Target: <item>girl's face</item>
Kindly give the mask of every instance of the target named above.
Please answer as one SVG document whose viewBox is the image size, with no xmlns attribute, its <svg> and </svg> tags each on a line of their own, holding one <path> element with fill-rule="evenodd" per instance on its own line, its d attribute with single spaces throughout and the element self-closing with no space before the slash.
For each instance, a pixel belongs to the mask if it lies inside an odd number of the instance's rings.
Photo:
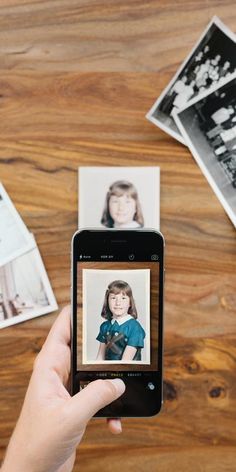
<svg viewBox="0 0 236 472">
<path fill-rule="evenodd" d="M 123 224 L 127 224 L 132 222 L 134 218 L 134 216 L 136 212 L 136 203 L 135 199 L 130 196 L 130 195 L 126 193 L 120 196 L 113 195 L 110 197 L 109 204 L 109 211 L 111 216 L 115 223 L 122 225 Z"/>
<path fill-rule="evenodd" d="M 121 292 L 117 294 L 115 294 L 111 292 L 108 297 L 108 302 L 109 308 L 114 317 L 117 318 L 121 317 L 127 314 L 130 304 L 130 298 L 125 294 Z"/>
</svg>

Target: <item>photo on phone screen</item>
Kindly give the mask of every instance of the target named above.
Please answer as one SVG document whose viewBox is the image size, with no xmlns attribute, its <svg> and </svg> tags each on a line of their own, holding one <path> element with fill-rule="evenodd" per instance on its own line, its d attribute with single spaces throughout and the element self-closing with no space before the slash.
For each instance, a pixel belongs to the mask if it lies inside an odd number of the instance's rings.
<svg viewBox="0 0 236 472">
<path fill-rule="evenodd" d="M 163 268 L 163 239 L 160 233 L 148 231 L 94 231 L 79 231 L 74 238 L 73 255 L 73 355 L 72 360 L 73 394 L 82 389 L 91 381 L 100 378 L 109 378 L 120 377 L 126 384 L 126 391 L 119 402 L 115 401 L 111 408 L 107 407 L 105 416 L 113 415 L 117 406 L 117 413 L 126 416 L 150 416 L 159 410 L 162 397 L 162 342 Z M 136 396 L 131 399 L 133 390 Z"/>
<path fill-rule="evenodd" d="M 82 298 L 83 302 L 82 319 L 82 364 L 125 364 L 150 364 L 150 269 L 117 270 L 107 269 L 100 269 L 82 269 Z"/>
</svg>

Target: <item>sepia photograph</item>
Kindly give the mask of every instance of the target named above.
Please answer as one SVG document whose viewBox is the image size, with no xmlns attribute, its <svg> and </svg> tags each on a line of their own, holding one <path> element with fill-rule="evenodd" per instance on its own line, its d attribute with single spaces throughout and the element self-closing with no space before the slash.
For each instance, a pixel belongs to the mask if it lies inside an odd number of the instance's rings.
<svg viewBox="0 0 236 472">
<path fill-rule="evenodd" d="M 82 341 L 83 347 L 83 364 L 150 364 L 150 269 L 117 270 L 83 269 L 82 281 L 83 285 L 83 307 L 82 311 L 83 337 Z"/>
<path fill-rule="evenodd" d="M 199 97 L 207 90 L 220 84 L 236 70 L 236 36 L 218 17 L 214 17 L 211 21 L 197 43 L 192 50 L 171 81 L 154 104 L 146 116 L 146 118 L 176 139 L 186 145 L 184 137 L 181 134 L 174 120 L 173 115 L 187 105 L 188 101 L 194 98 Z"/>
<path fill-rule="evenodd" d="M 55 311 L 58 307 L 46 272 L 39 252 L 36 248 L 16 258 L 0 268 L 0 329 L 28 320 L 35 317 Z"/>
<path fill-rule="evenodd" d="M 159 167 L 79 167 L 79 228 L 128 229 L 151 228 L 159 230 L 160 222 L 160 174 Z"/>
<path fill-rule="evenodd" d="M 13 204 L 2 184 L 0 182 L 0 267 L 4 265 L 11 260 L 15 259 L 15 258 L 29 250 L 35 247 L 35 242 L 20 216 Z"/>
<path fill-rule="evenodd" d="M 189 103 L 185 109 L 174 115 L 175 120 L 189 147 L 189 148 L 205 176 L 212 187 L 234 225 L 236 227 L 236 72 L 221 85 L 208 92 L 200 99 L 197 98 Z"/>
</svg>

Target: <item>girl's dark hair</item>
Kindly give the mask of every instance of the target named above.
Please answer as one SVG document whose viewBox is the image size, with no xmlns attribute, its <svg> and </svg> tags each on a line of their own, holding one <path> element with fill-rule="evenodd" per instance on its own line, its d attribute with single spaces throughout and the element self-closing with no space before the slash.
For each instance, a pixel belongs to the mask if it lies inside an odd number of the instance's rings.
<svg viewBox="0 0 236 472">
<path fill-rule="evenodd" d="M 111 320 L 113 315 L 112 314 L 109 307 L 108 298 L 110 293 L 117 294 L 121 292 L 129 297 L 130 301 L 130 305 L 128 311 L 128 313 L 136 319 L 137 317 L 137 312 L 131 288 L 127 282 L 120 280 L 115 280 L 109 284 L 105 294 L 105 297 L 101 314 L 102 317 L 106 319 Z"/>
<path fill-rule="evenodd" d="M 110 186 L 108 191 L 106 195 L 104 211 L 101 219 L 101 223 L 105 226 L 111 228 L 114 226 L 114 221 L 110 214 L 109 207 L 109 202 L 112 195 L 119 197 L 126 193 L 136 201 L 136 211 L 133 219 L 142 227 L 144 226 L 144 220 L 139 200 L 137 191 L 134 185 L 127 181 L 121 180 L 115 182 Z"/>
</svg>

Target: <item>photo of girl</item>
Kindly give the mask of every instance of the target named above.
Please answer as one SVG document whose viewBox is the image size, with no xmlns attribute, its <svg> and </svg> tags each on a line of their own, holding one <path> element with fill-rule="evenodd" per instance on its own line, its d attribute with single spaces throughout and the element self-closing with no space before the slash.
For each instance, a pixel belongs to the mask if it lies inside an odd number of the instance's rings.
<svg viewBox="0 0 236 472">
<path fill-rule="evenodd" d="M 145 331 L 137 319 L 137 312 L 131 288 L 127 282 L 120 280 L 115 280 L 109 284 L 105 294 L 104 303 L 102 309 L 101 316 L 106 319 L 101 325 L 97 339 L 100 343 L 96 360 L 123 361 L 141 361 L 141 351 L 144 346 Z"/>
<path fill-rule="evenodd" d="M 105 206 L 101 220 L 102 225 L 109 228 L 139 228 L 144 226 L 144 220 L 141 207 L 136 188 L 131 182 L 124 180 L 119 180 L 110 185 L 109 189 L 106 195 Z"/>
<path fill-rule="evenodd" d="M 100 263 L 98 268 L 88 268 L 89 262 L 86 262 L 80 277 L 79 292 L 78 297 L 82 299 L 82 305 L 78 307 L 77 328 L 78 337 L 77 344 L 82 348 L 78 352 L 78 364 L 83 365 L 94 364 L 98 366 L 102 364 L 108 365 L 116 363 L 121 364 L 140 364 L 149 365 L 151 361 L 150 338 L 150 268 L 139 268 L 129 269 L 129 263 L 120 261 L 119 265 L 123 265 L 124 269 L 117 269 L 115 263 Z M 110 264 L 115 268 L 106 269 Z"/>
<path fill-rule="evenodd" d="M 78 187 L 79 191 L 78 200 L 78 225 L 79 229 L 88 228 L 98 228 L 110 230 L 117 229 L 135 229 L 152 228 L 159 231 L 160 227 L 160 170 L 158 166 L 121 167 L 114 166 L 108 167 L 88 167 L 79 167 L 78 178 Z"/>
</svg>

